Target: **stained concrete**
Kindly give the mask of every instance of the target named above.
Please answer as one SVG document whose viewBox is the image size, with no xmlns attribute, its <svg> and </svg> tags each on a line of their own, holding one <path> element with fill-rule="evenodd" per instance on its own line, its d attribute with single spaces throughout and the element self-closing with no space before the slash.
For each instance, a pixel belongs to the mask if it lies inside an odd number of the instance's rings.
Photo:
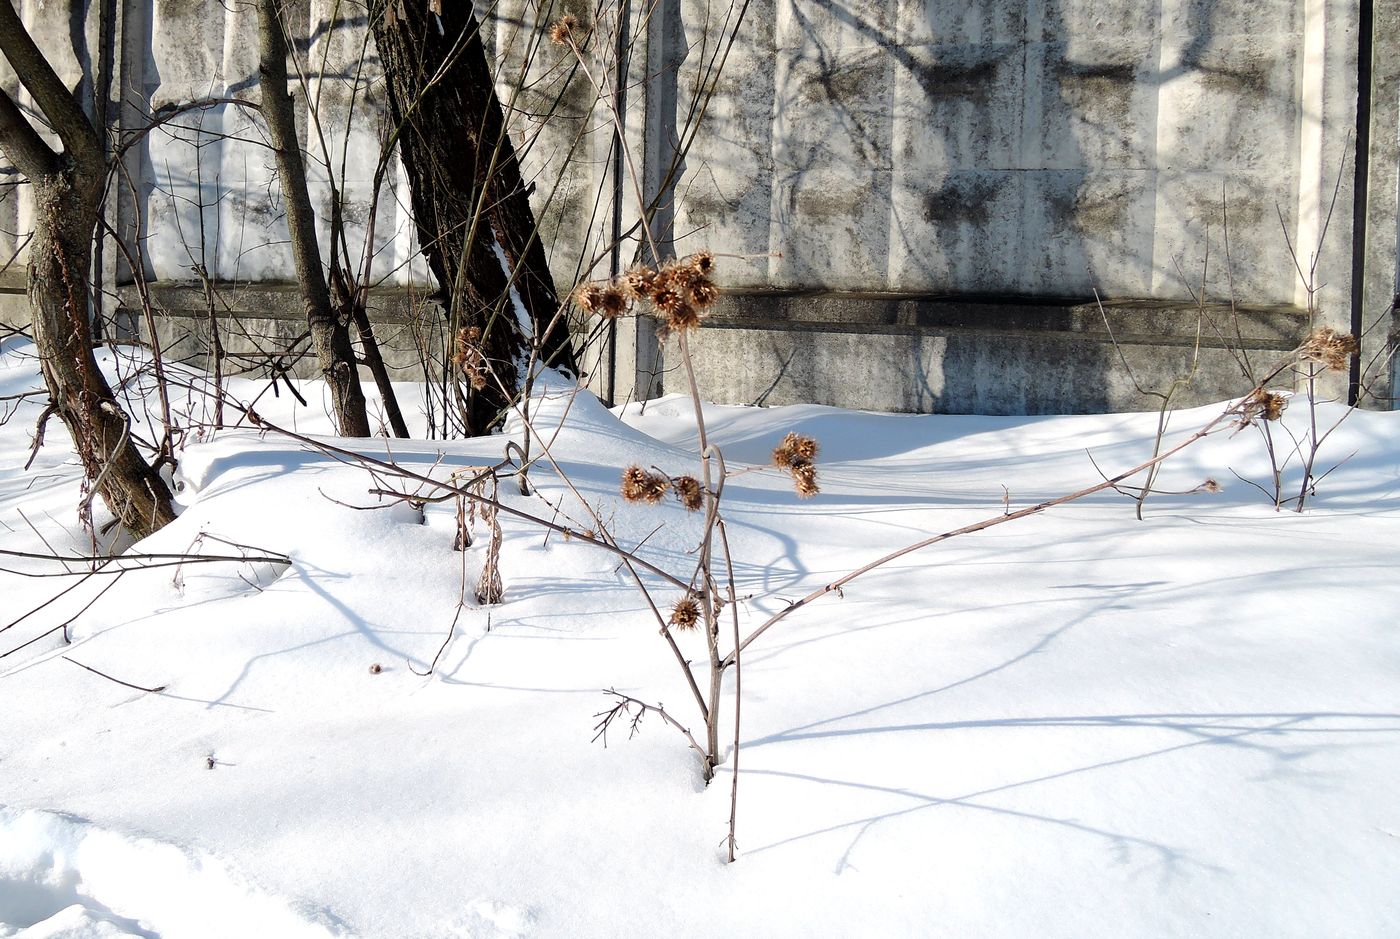
<svg viewBox="0 0 1400 939">
<path fill-rule="evenodd" d="M 1085 410 L 1144 406 L 1125 389 L 1121 357 L 1093 328 L 1072 328 L 1063 317 L 1094 290 L 1133 311 L 1129 362 L 1160 378 L 1179 372 L 1192 292 L 1272 312 L 1278 335 L 1256 337 L 1260 353 L 1295 335 L 1310 303 L 1315 321 L 1350 329 L 1354 272 L 1368 358 L 1389 349 L 1397 274 L 1395 26 L 1400 0 L 1378 0 L 1367 193 L 1353 226 L 1359 13 L 1349 0 L 1011 0 L 752 0 L 731 49 L 723 31 L 739 7 L 720 0 L 668 0 L 595 9 L 580 1 L 502 0 L 483 29 L 559 287 L 615 273 L 649 252 L 634 226 L 639 214 L 628 165 L 617 157 L 610 111 L 542 30 L 566 8 L 591 28 L 589 67 L 606 81 L 662 253 L 710 249 L 725 254 L 718 275 L 732 297 L 698 344 L 706 395 L 726 400 L 811 400 L 899 409 Z M 228 289 L 291 278 L 280 196 L 257 116 L 223 104 L 151 134 L 127 163 L 135 186 L 111 220 L 142 251 L 146 278 L 175 285 L 202 268 Z M 332 177 L 344 194 L 352 254 L 363 256 L 374 171 L 388 129 L 378 68 L 360 11 L 324 0 L 294 4 L 298 59 L 312 72 L 296 93 L 317 208 L 328 213 Z M 122 128 L 141 127 L 153 109 L 209 95 L 257 100 L 253 11 L 189 0 L 133 0 L 120 4 L 116 85 L 108 106 Z M 675 362 L 643 323 L 611 328 L 585 357 L 594 388 L 615 400 L 665 390 Z M 371 246 L 374 276 L 387 288 L 425 284 L 402 175 L 390 159 Z M 41 15 L 39 0 L 25 0 L 23 12 L 67 79 L 92 83 L 97 4 L 76 21 Z M 0 189 L 0 255 L 18 248 L 28 221 L 24 189 Z M 1213 346 L 1203 354 L 1201 396 L 1234 393 L 1238 369 Z M 269 342 L 300 313 L 276 288 L 266 294 Z M 171 288 L 167 310 L 196 324 L 203 294 Z M 1389 371 L 1377 368 L 1375 404 L 1389 401 Z M 108 250 L 104 278 L 130 278 Z M 703 107 L 705 123 L 692 135 L 686 119 Z M 864 391 L 839 375 L 872 375 Z M 0 86 L 15 89 L 14 77 L 0 65 Z"/>
</svg>

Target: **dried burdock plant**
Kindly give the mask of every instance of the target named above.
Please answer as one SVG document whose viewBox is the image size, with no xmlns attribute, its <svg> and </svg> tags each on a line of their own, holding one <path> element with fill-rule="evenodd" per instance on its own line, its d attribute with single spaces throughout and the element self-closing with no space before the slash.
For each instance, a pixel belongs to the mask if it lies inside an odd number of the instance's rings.
<svg viewBox="0 0 1400 939">
<path fill-rule="evenodd" d="M 586 313 L 596 314 L 602 310 L 604 288 L 596 283 L 584 283 L 576 287 L 573 293 L 573 298 L 576 305 Z"/>
<path fill-rule="evenodd" d="M 637 265 L 618 278 L 617 284 L 632 300 L 643 300 L 649 298 L 652 286 L 657 273 L 644 265 Z"/>
<path fill-rule="evenodd" d="M 697 479 L 691 476 L 682 476 L 671 480 L 677 498 L 688 511 L 699 511 L 703 506 L 703 487 Z"/>
<path fill-rule="evenodd" d="M 820 449 L 819 443 L 813 438 L 790 431 L 772 452 L 773 465 L 788 472 L 792 475 L 797 493 L 801 498 L 808 498 L 817 494 L 820 490 L 816 481 L 816 469 L 813 462 Z"/>
<path fill-rule="evenodd" d="M 1257 388 L 1238 405 L 1239 418 L 1236 423 L 1240 427 L 1251 426 L 1256 420 L 1279 421 L 1287 404 L 1287 397 L 1283 394 L 1268 391 L 1262 388 Z"/>
<path fill-rule="evenodd" d="M 699 274 L 706 276 L 710 275 L 714 269 L 715 261 L 714 255 L 708 251 L 701 251 L 691 255 L 687 259 L 687 265 Z"/>
<path fill-rule="evenodd" d="M 691 281 L 688 290 L 688 297 L 691 304 L 698 310 L 706 309 L 714 303 L 719 297 L 719 289 L 708 278 L 700 277 Z"/>
<path fill-rule="evenodd" d="M 602 289 L 597 314 L 606 319 L 615 319 L 627 313 L 630 307 L 630 301 L 625 290 L 615 282 Z"/>
<path fill-rule="evenodd" d="M 797 494 L 802 498 L 809 498 L 821 492 L 816 481 L 816 467 L 810 463 L 801 463 L 790 468 Z"/>
<path fill-rule="evenodd" d="M 499 603 L 503 598 L 503 584 L 499 569 L 500 554 L 503 534 L 495 504 L 481 503 L 480 510 L 481 519 L 490 525 L 491 533 L 476 592 L 477 603 L 484 605 Z M 492 503 L 499 499 L 498 488 L 493 477 Z"/>
<path fill-rule="evenodd" d="M 700 618 L 700 610 L 698 600 L 693 595 L 682 598 L 674 604 L 669 621 L 672 626 L 679 630 L 690 630 L 696 626 Z"/>
<path fill-rule="evenodd" d="M 454 364 L 467 376 L 472 387 L 479 391 L 487 386 L 487 378 L 484 355 L 480 344 L 482 332 L 478 326 L 467 326 L 460 329 L 455 338 Z"/>
<path fill-rule="evenodd" d="M 1349 370 L 1351 358 L 1358 352 L 1358 345 L 1356 339 L 1348 333 L 1342 333 L 1330 327 L 1321 327 L 1314 330 L 1299 348 L 1299 353 L 1302 359 L 1320 364 L 1325 368 L 1334 371 L 1345 372 Z"/>
<path fill-rule="evenodd" d="M 623 472 L 621 484 L 621 493 L 624 499 L 633 502 L 643 502 L 654 505 L 661 501 L 670 486 L 670 481 L 666 476 L 656 473 L 651 473 L 639 466 L 634 465 L 629 467 Z"/>
<path fill-rule="evenodd" d="M 551 42 L 557 45 L 568 45 L 571 38 L 578 42 L 579 21 L 573 14 L 566 14 L 550 26 L 549 34 Z"/>
<path fill-rule="evenodd" d="M 813 462 L 818 454 L 820 446 L 816 439 L 790 431 L 772 452 L 774 465 L 782 468 Z"/>
</svg>

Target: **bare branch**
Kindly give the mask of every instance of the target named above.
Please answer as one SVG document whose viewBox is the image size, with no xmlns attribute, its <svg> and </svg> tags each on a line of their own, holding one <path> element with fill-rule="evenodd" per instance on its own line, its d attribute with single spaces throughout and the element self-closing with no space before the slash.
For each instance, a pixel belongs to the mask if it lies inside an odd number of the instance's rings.
<svg viewBox="0 0 1400 939">
<path fill-rule="evenodd" d="M 4 0 L 0 5 L 0 50 L 75 160 L 91 168 L 99 167 L 103 160 L 101 143 L 90 121 L 29 34 L 11 0 Z"/>
<path fill-rule="evenodd" d="M 0 146 L 22 176 L 32 179 L 54 172 L 58 164 L 58 157 L 24 116 L 8 93 L 0 88 Z"/>
</svg>

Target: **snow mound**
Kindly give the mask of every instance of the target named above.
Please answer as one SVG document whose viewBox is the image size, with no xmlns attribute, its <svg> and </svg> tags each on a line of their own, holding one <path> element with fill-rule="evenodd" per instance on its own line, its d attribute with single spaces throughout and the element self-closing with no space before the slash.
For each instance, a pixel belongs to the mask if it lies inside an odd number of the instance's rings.
<svg viewBox="0 0 1400 939">
<path fill-rule="evenodd" d="M 172 845 L 104 830 L 79 819 L 41 811 L 19 811 L 0 806 L 0 938 L 11 939 L 163 939 L 272 936 L 300 939 L 347 936 L 347 932 L 325 912 L 291 907 L 283 900 L 263 893 L 214 856 L 192 854 Z"/>
</svg>

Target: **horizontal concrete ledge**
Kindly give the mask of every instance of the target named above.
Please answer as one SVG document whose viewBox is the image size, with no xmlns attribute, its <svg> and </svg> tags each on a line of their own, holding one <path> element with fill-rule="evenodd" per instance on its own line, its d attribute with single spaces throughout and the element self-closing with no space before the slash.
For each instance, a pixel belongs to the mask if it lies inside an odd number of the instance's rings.
<svg viewBox="0 0 1400 939">
<path fill-rule="evenodd" d="M 805 402 L 884 411 L 1018 415 L 1153 410 L 1162 404 L 1157 395 L 1191 375 L 1190 383 L 1174 392 L 1173 405 L 1188 406 L 1233 397 L 1249 390 L 1244 368 L 1268 368 L 1301 340 L 1307 325 L 1306 312 L 1296 308 L 1216 305 L 1120 298 L 1100 304 L 1091 299 L 1030 297 L 941 297 L 861 293 L 729 292 L 720 300 L 695 342 L 702 393 L 723 402 L 776 405 Z"/>
<path fill-rule="evenodd" d="M 1002 296 L 941 296 L 865 293 L 731 291 L 722 295 L 706 325 L 715 328 L 846 332 L 879 335 L 923 335 L 957 331 L 1011 335 L 1069 333 L 1083 340 L 1136 344 L 1194 345 L 1198 337 L 1202 347 L 1225 348 L 1240 345 L 1249 349 L 1286 351 L 1295 347 L 1306 331 L 1307 312 L 1297 307 L 1206 304 L 1168 300 L 1068 298 Z"/>
<path fill-rule="evenodd" d="M 304 320 L 306 315 L 297 285 L 293 283 L 232 283 L 218 282 L 210 285 L 216 313 L 243 318 Z M 441 316 L 441 306 L 432 298 L 430 289 L 395 286 L 370 290 L 367 307 L 376 321 L 403 323 L 419 319 L 426 315 Z M 196 281 L 160 281 L 148 283 L 146 287 L 154 311 L 174 316 L 207 317 L 208 302 L 203 284 Z M 127 313 L 140 312 L 142 307 L 140 291 L 134 283 L 118 286 L 119 312 Z"/>
</svg>

